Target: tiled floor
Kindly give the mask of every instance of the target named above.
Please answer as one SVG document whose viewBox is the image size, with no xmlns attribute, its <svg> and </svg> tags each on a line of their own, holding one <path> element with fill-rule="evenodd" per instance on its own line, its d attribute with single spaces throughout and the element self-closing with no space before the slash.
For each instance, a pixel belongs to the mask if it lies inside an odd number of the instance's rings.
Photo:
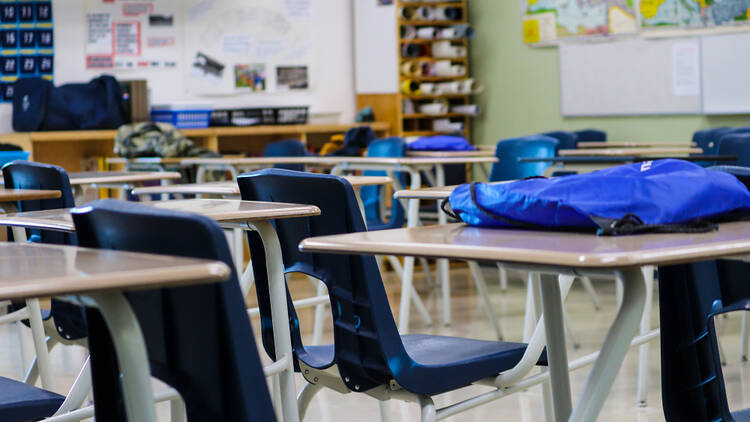
<svg viewBox="0 0 750 422">
<path fill-rule="evenodd" d="M 662 421 L 659 363 L 660 359 L 658 341 L 651 342 L 648 406 L 641 408 L 636 405 L 636 386 L 637 354 L 635 350 L 629 354 L 600 416 L 600 421 Z M 581 344 L 580 350 L 570 350 L 570 358 L 575 358 L 597 350 L 614 316 L 615 301 L 613 283 L 599 280 L 595 284 L 603 303 L 602 311 L 595 311 L 589 297 L 576 282 L 565 304 Z M 459 268 L 453 271 L 453 324 L 449 327 L 442 326 L 424 327 L 414 314 L 410 331 L 491 339 L 492 333 L 465 269 Z M 379 421 L 378 402 L 363 394 L 342 395 L 331 391 L 322 391 L 313 402 L 305 420 L 312 422 L 346 421 L 350 422 Z M 454 421 L 543 421 L 540 386 L 527 390 L 447 419 Z M 750 363 L 741 363 L 739 353 L 739 317 L 721 320 L 722 342 L 728 364 L 724 369 L 731 409 L 750 407 Z M 502 293 L 495 282 L 497 278 L 495 269 L 487 268 L 486 274 L 492 296 L 492 301 L 501 317 L 501 323 L 507 339 L 520 341 L 523 319 L 524 290 L 520 281 L 513 281 L 508 292 Z M 54 389 L 64 393 L 79 369 L 85 352 L 83 348 L 58 346 L 52 353 L 53 370 L 57 377 Z M 0 330 L 0 375 L 15 378 L 21 378 L 21 360 L 18 343 L 17 326 L 1 325 Z M 392 421 L 419 421 L 418 405 L 393 402 L 389 406 Z M 471 387 L 460 391 L 439 396 L 435 400 L 438 406 L 443 406 L 469 396 L 490 389 L 483 387 Z M 437 291 L 430 293 L 422 280 L 416 280 L 435 321 L 441 321 Z M 583 387 L 589 367 L 571 374 L 574 401 Z M 394 313 L 397 308 L 399 284 L 395 277 L 387 277 L 386 283 Z M 310 285 L 305 279 L 292 281 L 293 287 L 304 295 L 312 293 Z M 312 311 L 302 311 L 300 315 L 304 329 L 311 326 Z M 159 405 L 159 420 L 169 421 L 168 405 Z M 653 315 L 654 325 L 658 324 L 658 310 L 655 305 Z M 329 330 L 324 339 L 331 340 Z"/>
</svg>

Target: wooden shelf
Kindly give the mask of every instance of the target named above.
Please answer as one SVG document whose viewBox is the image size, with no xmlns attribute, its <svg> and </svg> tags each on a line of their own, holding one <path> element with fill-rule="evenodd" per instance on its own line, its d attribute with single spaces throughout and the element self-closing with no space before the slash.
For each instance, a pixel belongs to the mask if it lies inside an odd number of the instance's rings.
<svg viewBox="0 0 750 422">
<path fill-rule="evenodd" d="M 399 6 L 406 7 L 421 7 L 438 6 L 436 7 L 442 6 L 457 7 L 464 8 L 465 6 L 462 1 L 458 1 L 450 2 L 452 1 L 430 2 L 405 2 L 401 1 Z"/>
<path fill-rule="evenodd" d="M 466 24 L 468 22 L 461 20 L 452 21 L 440 20 L 425 21 L 421 20 L 403 20 L 399 19 L 398 24 L 401 26 L 450 26 Z"/>
<path fill-rule="evenodd" d="M 456 118 L 475 117 L 472 115 L 457 113 L 433 114 L 417 113 L 415 114 L 404 114 L 403 117 L 405 119 L 422 119 L 443 118 Z"/>
<path fill-rule="evenodd" d="M 449 58 L 439 58 L 428 56 L 423 56 L 407 58 L 400 56 L 400 62 L 402 63 L 410 61 L 421 61 L 434 62 L 444 60 L 448 60 L 452 62 L 457 62 L 466 63 L 468 59 L 467 57 Z"/>
<path fill-rule="evenodd" d="M 429 44 L 434 42 L 443 41 L 447 41 L 459 43 L 466 44 L 467 40 L 466 38 L 441 38 L 427 39 L 415 38 L 413 39 L 401 39 L 400 42 L 404 44 L 410 44 L 408 43 L 417 44 Z"/>
<path fill-rule="evenodd" d="M 402 133 L 404 137 L 411 136 L 427 136 L 442 135 L 456 133 L 466 133 L 465 129 L 460 131 L 403 131 Z"/>
<path fill-rule="evenodd" d="M 400 80 L 403 81 L 407 80 L 411 80 L 419 82 L 430 82 L 453 81 L 458 81 L 468 79 L 468 76 L 465 75 L 461 76 L 427 76 L 429 77 L 421 76 L 413 76 L 400 75 Z"/>
<path fill-rule="evenodd" d="M 426 99 L 440 99 L 444 98 L 447 99 L 460 98 L 464 98 L 468 97 L 473 94 L 452 94 L 430 95 L 421 95 L 423 94 L 416 95 L 412 95 L 402 94 L 403 99 L 404 98 L 417 100 Z"/>
</svg>

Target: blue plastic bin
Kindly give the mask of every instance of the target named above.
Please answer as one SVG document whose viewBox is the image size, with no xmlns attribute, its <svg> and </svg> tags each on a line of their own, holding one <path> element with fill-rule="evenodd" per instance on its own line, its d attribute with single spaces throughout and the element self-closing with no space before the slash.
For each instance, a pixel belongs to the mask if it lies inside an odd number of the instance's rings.
<svg viewBox="0 0 750 422">
<path fill-rule="evenodd" d="M 151 119 L 153 122 L 166 123 L 170 123 L 176 127 L 185 129 L 190 128 L 207 128 L 209 125 L 210 117 L 212 110 L 170 110 L 160 109 L 160 110 L 151 110 Z"/>
</svg>

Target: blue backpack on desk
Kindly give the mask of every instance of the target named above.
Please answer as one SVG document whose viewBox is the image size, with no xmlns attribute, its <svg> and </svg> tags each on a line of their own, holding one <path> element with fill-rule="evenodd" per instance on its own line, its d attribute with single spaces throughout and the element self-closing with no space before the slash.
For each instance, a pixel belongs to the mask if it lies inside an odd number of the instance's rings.
<svg viewBox="0 0 750 422">
<path fill-rule="evenodd" d="M 719 171 L 709 170 L 688 162 L 672 159 L 666 159 L 618 166 L 585 174 L 556 178 L 532 178 L 504 184 L 490 184 L 476 183 L 461 185 L 451 194 L 449 200 L 453 213 L 464 222 L 474 226 L 522 229 L 595 231 L 599 234 L 617 235 L 650 232 L 704 232 L 717 229 L 716 222 L 740 219 L 750 215 L 750 191 L 732 175 Z"/>
<path fill-rule="evenodd" d="M 408 144 L 407 147 L 409 150 L 420 151 L 472 151 L 477 149 L 464 138 L 459 136 L 441 135 L 435 135 L 437 136 L 423 137 Z"/>
</svg>

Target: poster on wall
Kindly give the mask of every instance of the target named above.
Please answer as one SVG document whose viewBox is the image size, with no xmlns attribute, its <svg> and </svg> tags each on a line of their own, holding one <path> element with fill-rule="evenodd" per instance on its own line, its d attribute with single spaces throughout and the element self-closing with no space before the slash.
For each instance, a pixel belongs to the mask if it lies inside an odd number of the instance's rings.
<svg viewBox="0 0 750 422">
<path fill-rule="evenodd" d="M 191 29 L 185 32 L 183 60 L 191 62 L 186 74 L 189 92 L 200 95 L 218 95 L 272 92 L 309 89 L 313 86 L 308 71 L 313 55 L 313 47 L 311 26 L 312 0 L 246 0 L 241 2 L 230 0 L 188 0 L 180 3 L 184 5 L 185 26 Z"/>
<path fill-rule="evenodd" d="M 52 7 L 50 1 L 39 1 L 34 2 L 13 0 L 0 1 L 0 102 L 12 102 L 14 87 L 14 82 L 20 78 L 31 77 L 41 77 L 49 80 L 53 80 L 54 62 L 54 41 Z"/>
<path fill-rule="evenodd" d="M 177 31 L 175 18 L 178 0 L 87 0 L 86 17 L 87 36 L 86 41 L 86 68 L 97 70 L 159 69 L 176 67 L 179 54 L 177 43 Z"/>
</svg>

